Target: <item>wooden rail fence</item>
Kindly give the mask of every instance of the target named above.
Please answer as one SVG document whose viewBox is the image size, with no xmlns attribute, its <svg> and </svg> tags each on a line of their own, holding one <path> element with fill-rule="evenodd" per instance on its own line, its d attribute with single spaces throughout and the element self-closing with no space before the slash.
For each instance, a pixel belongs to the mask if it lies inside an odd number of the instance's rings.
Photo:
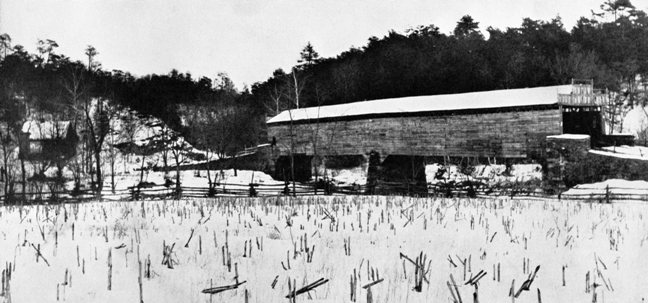
<svg viewBox="0 0 648 303">
<path fill-rule="evenodd" d="M 597 202 L 606 202 L 624 200 L 648 200 L 648 189 L 620 188 L 592 189 L 582 193 L 577 193 L 550 195 L 535 185 L 514 183 L 495 186 L 477 182 L 439 183 L 423 186 L 412 183 L 394 182 L 382 182 L 366 185 L 351 185 L 339 186 L 324 182 L 296 183 L 293 190 L 293 183 L 275 184 L 251 184 L 219 183 L 211 188 L 203 187 L 181 186 L 179 190 L 175 186 L 151 185 L 114 190 L 104 189 L 101 195 L 101 200 L 108 201 L 123 201 L 153 199 L 164 199 L 197 198 L 231 196 L 248 197 L 261 196 L 265 197 L 290 195 L 299 196 L 324 195 L 395 195 L 450 197 L 536 197 Z M 11 195 L 0 195 L 0 203 L 7 204 L 74 203 L 99 200 L 97 194 L 91 190 L 82 190 L 75 193 L 68 191 L 45 191 L 39 192 L 15 193 Z"/>
</svg>

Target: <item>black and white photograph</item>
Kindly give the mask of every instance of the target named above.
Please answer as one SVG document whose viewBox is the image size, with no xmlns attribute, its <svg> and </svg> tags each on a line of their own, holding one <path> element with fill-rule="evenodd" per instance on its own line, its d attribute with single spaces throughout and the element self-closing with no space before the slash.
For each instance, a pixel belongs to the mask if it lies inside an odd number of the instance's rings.
<svg viewBox="0 0 648 303">
<path fill-rule="evenodd" d="M 436 302 L 461 303 L 646 302 L 648 298 L 648 37 L 648 0 L 346 0 L 0 0 L 0 303 L 45 302 L 230 302 L 251 303 L 342 302 L 357 303 Z"/>
</svg>

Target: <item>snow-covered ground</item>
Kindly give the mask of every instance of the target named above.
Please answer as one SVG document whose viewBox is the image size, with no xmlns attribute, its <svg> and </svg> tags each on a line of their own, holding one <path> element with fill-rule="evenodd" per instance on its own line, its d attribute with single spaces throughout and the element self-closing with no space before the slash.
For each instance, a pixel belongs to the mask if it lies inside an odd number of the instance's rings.
<svg viewBox="0 0 648 303">
<path fill-rule="evenodd" d="M 561 197 L 567 199 L 587 199 L 605 201 L 608 196 L 610 201 L 621 200 L 627 201 L 630 200 L 642 201 L 644 202 L 648 201 L 648 181 L 631 181 L 620 179 L 610 179 L 605 181 L 596 183 L 578 185 L 561 194 Z"/>
<path fill-rule="evenodd" d="M 367 168 L 364 166 L 359 166 L 359 167 L 343 169 L 326 169 L 326 177 L 332 181 L 336 184 L 343 185 L 362 185 L 366 184 L 367 178 Z"/>
<path fill-rule="evenodd" d="M 500 164 L 495 164 L 491 165 L 479 165 L 475 166 L 473 172 L 468 175 L 461 172 L 458 166 L 452 165 L 446 167 L 446 171 L 442 177 L 447 180 L 461 181 L 472 180 L 481 180 L 490 184 L 509 182 L 524 182 L 536 180 L 542 180 L 542 167 L 538 164 L 520 164 L 512 165 L 510 172 L 506 173 L 506 165 Z M 445 166 L 438 164 L 432 164 L 425 167 L 427 182 L 433 184 L 440 181 L 434 178 L 439 169 Z"/>
<path fill-rule="evenodd" d="M 298 296 L 297 302 L 348 302 L 353 289 L 357 295 L 357 302 L 366 302 L 367 290 L 361 287 L 379 279 L 385 279 L 371 288 L 374 302 L 451 302 L 452 295 L 448 285 L 453 278 L 463 302 L 471 302 L 476 289 L 479 302 L 508 302 L 511 285 L 516 293 L 525 282 L 530 290 L 521 292 L 514 302 L 538 302 L 539 293 L 543 302 L 591 302 L 595 295 L 600 302 L 641 302 L 645 297 L 645 272 L 648 267 L 647 224 L 648 208 L 641 204 L 606 204 L 546 202 L 502 199 L 419 199 L 404 197 L 339 197 L 314 198 L 228 199 L 67 204 L 54 206 L 0 207 L 0 265 L 13 270 L 0 299 L 5 302 L 286 302 L 289 280 L 300 288 L 321 278 L 329 281 L 316 289 Z M 425 257 L 425 277 L 420 292 L 414 291 L 415 267 L 400 254 L 414 260 L 420 256 Z M 207 288 L 234 284 L 237 280 L 244 283 L 239 288 L 212 295 L 201 293 Z M 172 268 L 164 264 L 163 244 L 171 248 Z M 477 289 L 467 282 L 481 271 L 486 272 Z M 530 282 L 530 273 L 537 269 L 537 276 Z"/>
</svg>

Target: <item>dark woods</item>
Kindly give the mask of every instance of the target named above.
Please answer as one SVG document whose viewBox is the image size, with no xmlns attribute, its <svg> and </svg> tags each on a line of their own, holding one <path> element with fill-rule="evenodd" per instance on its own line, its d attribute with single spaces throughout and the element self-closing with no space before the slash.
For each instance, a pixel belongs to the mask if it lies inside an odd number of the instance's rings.
<svg viewBox="0 0 648 303">
<path fill-rule="evenodd" d="M 95 57 L 100 54 L 90 45 L 86 51 L 88 62 L 74 61 L 64 55 L 56 53 L 57 42 L 51 40 L 39 41 L 39 53 L 33 54 L 27 53 L 21 45 L 12 46 L 10 35 L 4 34 L 2 40 L 0 72 L 2 106 L 0 114 L 2 121 L 9 124 L 10 128 L 20 127 L 29 111 L 42 113 L 56 120 L 74 120 L 83 109 L 84 105 L 92 100 L 102 100 L 116 109 L 128 107 L 137 111 L 143 116 L 155 116 L 177 131 L 190 133 L 190 129 L 182 129 L 180 109 L 184 106 L 200 106 L 211 111 L 222 111 L 247 113 L 252 116 L 261 114 L 256 111 L 248 92 L 240 93 L 236 91 L 232 82 L 223 72 L 213 81 L 208 78 L 193 79 L 190 73 L 180 73 L 175 70 L 166 75 L 150 75 L 136 77 L 127 72 L 117 70 L 107 71 L 102 69 Z M 247 142 L 242 142 L 249 146 L 255 142 L 256 137 Z"/>
<path fill-rule="evenodd" d="M 452 35 L 444 34 L 435 25 L 421 26 L 400 33 L 392 31 L 382 38 L 371 37 L 365 46 L 352 48 L 333 58 L 319 58 L 310 44 L 301 52 L 302 63 L 288 72 L 278 69 L 267 81 L 252 85 L 252 93 L 258 103 L 263 103 L 270 116 L 279 111 L 296 107 L 297 95 L 300 107 L 407 96 L 441 94 L 565 84 L 573 79 L 592 79 L 598 88 L 618 90 L 635 82 L 635 75 L 645 75 L 648 70 L 648 17 L 626 0 L 610 0 L 592 11 L 591 17 L 582 17 L 571 30 L 566 29 L 559 17 L 549 21 L 523 19 L 521 26 L 502 30 L 486 26 L 484 35 L 479 29 L 485 28 L 470 16 L 464 16 L 458 21 Z"/>
</svg>

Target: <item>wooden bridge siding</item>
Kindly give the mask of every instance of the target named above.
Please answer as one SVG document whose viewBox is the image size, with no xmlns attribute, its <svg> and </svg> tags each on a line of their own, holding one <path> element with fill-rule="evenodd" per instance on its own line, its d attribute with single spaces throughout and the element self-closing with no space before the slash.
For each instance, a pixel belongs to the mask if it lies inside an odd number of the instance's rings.
<svg viewBox="0 0 648 303">
<path fill-rule="evenodd" d="M 560 109 L 541 110 L 441 116 L 395 117 L 302 124 L 293 124 L 295 152 L 310 155 L 314 154 L 314 137 L 317 132 L 317 143 L 318 155 L 347 155 L 366 154 L 373 149 L 384 156 L 389 155 L 453 156 L 523 158 L 532 153 L 542 153 L 544 139 L 546 135 L 562 134 Z M 268 127 L 269 138 L 276 137 L 280 155 L 288 155 L 290 150 L 290 125 L 270 125 Z"/>
</svg>

